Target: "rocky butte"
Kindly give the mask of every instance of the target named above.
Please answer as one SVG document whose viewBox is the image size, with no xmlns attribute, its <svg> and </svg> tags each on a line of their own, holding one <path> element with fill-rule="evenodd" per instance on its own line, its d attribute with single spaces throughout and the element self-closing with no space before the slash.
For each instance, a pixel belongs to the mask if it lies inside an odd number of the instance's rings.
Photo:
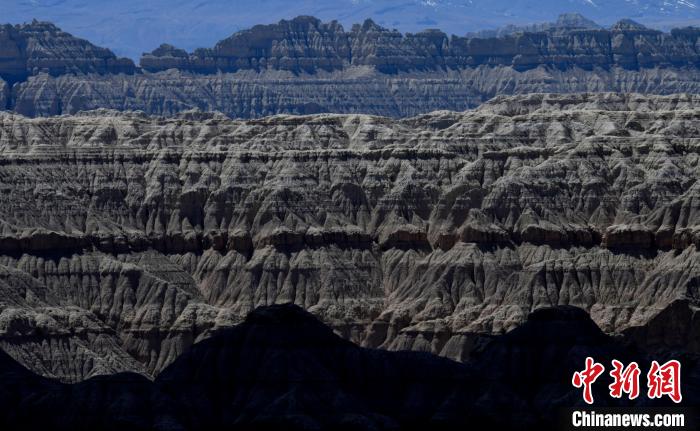
<svg viewBox="0 0 700 431">
<path fill-rule="evenodd" d="M 68 74 L 118 74 L 122 73 L 129 74 L 134 73 L 135 67 L 132 61 L 124 58 L 118 58 L 108 49 L 95 46 L 84 40 L 76 38 L 69 34 L 62 31 L 50 23 L 34 21 L 30 24 L 18 25 L 0 25 L 0 75 L 9 84 L 25 81 L 28 77 L 43 73 L 53 76 Z"/>
<path fill-rule="evenodd" d="M 0 114 L 0 347 L 15 359 L 37 373 L 69 382 L 127 370 L 155 377 L 193 343 L 239 323 L 257 306 L 292 302 L 310 311 L 343 337 L 365 347 L 429 352 L 466 362 L 492 337 L 520 326 L 534 309 L 568 304 L 584 309 L 603 331 L 624 336 L 644 349 L 699 351 L 697 317 L 700 276 L 700 97 L 686 94 L 663 96 L 602 93 L 567 95 L 537 94 L 498 98 L 463 113 L 443 111 L 402 119 L 356 114 L 277 115 L 261 119 L 237 120 L 218 114 L 188 111 L 169 118 L 106 110 L 35 119 L 7 112 Z"/>
<path fill-rule="evenodd" d="M 667 33 L 650 29 L 627 19 L 605 29 L 580 16 L 568 14 L 553 23 L 481 33 L 470 37 L 450 36 L 436 29 L 407 35 L 381 27 L 370 20 L 346 30 L 337 22 L 324 23 L 313 17 L 299 17 L 238 32 L 210 47 L 188 52 L 166 44 L 142 56 L 138 68 L 131 60 L 118 58 L 110 51 L 73 37 L 50 24 L 38 22 L 16 26 L 4 25 L 0 31 L 0 105 L 26 116 L 48 116 L 96 109 L 139 110 L 149 114 L 172 116 L 186 110 L 218 111 L 235 118 L 256 118 L 279 114 L 360 113 L 393 117 L 415 116 L 437 110 L 464 111 L 496 96 L 528 93 L 633 92 L 650 94 L 699 93 L 700 87 L 698 28 L 679 28 Z"/>
</svg>

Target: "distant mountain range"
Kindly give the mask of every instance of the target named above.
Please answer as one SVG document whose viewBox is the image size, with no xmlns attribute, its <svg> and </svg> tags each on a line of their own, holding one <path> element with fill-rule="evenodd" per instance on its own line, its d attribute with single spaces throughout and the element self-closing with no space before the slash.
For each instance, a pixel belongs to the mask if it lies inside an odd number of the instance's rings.
<svg viewBox="0 0 700 431">
<path fill-rule="evenodd" d="M 369 20 L 345 28 L 336 21 L 324 22 L 312 16 L 301 16 L 269 25 L 258 25 L 235 33 L 211 46 L 188 51 L 165 43 L 135 62 L 61 30 L 52 23 L 36 21 L 21 25 L 0 25 L 0 107 L 28 116 L 48 116 L 102 108 L 130 110 L 169 116 L 195 108 L 205 111 L 217 111 L 236 118 L 257 118 L 275 114 L 352 113 L 359 112 L 400 118 L 443 109 L 462 111 L 502 94 L 603 92 L 608 91 L 635 92 L 651 94 L 700 93 L 700 27 L 684 27 L 662 33 L 626 18 L 605 29 L 580 15 L 562 15 L 556 22 L 522 27 L 512 26 L 490 32 L 487 38 L 450 36 L 438 30 L 402 34 Z"/>
<path fill-rule="evenodd" d="M 199 0 L 125 0 L 118 2 L 102 0 L 6 0 L 3 4 L 3 21 L 14 23 L 28 22 L 34 18 L 54 22 L 66 31 L 112 49 L 117 54 L 135 59 L 164 42 L 189 50 L 203 46 L 208 46 L 238 30 L 262 23 L 270 23 L 300 15 L 312 15 L 325 20 L 337 20 L 345 26 L 371 18 L 380 25 L 406 32 L 414 32 L 429 28 L 439 28 L 445 32 L 461 35 L 471 32 L 499 28 L 510 24 L 519 26 L 552 21 L 561 13 L 570 12 L 580 13 L 601 24 L 608 25 L 622 18 L 630 18 L 649 26 L 666 29 L 700 22 L 700 10 L 696 0 L 339 0 L 331 1 L 303 0 L 292 2 L 277 0 L 215 0 L 203 2 Z"/>
</svg>

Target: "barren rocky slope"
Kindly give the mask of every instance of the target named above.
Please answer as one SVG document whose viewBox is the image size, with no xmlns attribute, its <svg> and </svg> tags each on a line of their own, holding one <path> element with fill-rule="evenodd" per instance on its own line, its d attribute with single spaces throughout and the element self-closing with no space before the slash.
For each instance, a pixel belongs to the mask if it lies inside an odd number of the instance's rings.
<svg viewBox="0 0 700 431">
<path fill-rule="evenodd" d="M 700 18 L 699 2 L 692 0 L 517 0 L 472 0 L 466 1 L 444 0 L 341 0 L 332 1 L 310 0 L 295 2 L 276 0 L 237 0 L 234 4 L 226 0 L 210 0 L 203 2 L 196 0 L 150 0 L 145 4 L 138 0 L 123 0 L 119 2 L 96 0 L 87 3 L 82 0 L 5 0 L 3 20 L 9 22 L 22 22 L 33 17 L 58 23 L 65 29 L 77 31 L 88 39 L 99 41 L 120 54 L 135 58 L 165 41 L 189 50 L 210 45 L 237 29 L 244 29 L 257 24 L 274 22 L 300 14 L 316 16 L 324 20 L 338 20 L 347 28 L 368 18 L 374 18 L 380 25 L 414 33 L 430 28 L 439 28 L 449 34 L 462 35 L 466 33 L 514 24 L 538 31 L 547 27 L 542 25 L 527 25 L 553 20 L 558 13 L 578 12 L 607 26 L 622 17 L 632 18 L 655 28 L 667 28 L 697 23 Z"/>
<path fill-rule="evenodd" d="M 345 337 L 365 346 L 429 351 L 460 360 L 467 359 L 486 334 L 498 334 L 518 326 L 533 309 L 554 305 L 575 305 L 587 310 L 604 332 L 629 332 L 649 348 L 682 347 L 697 351 L 697 308 L 700 282 L 700 171 L 700 97 L 687 95 L 650 96 L 610 94 L 533 95 L 496 99 L 471 112 L 441 112 L 400 120 L 362 115 L 279 116 L 246 121 L 192 111 L 170 119 L 103 110 L 72 116 L 32 119 L 9 113 L 0 114 L 0 346 L 12 356 L 39 373 L 70 381 L 126 369 L 156 375 L 188 346 L 214 329 L 234 325 L 256 306 L 290 301 L 307 308 Z"/>
<path fill-rule="evenodd" d="M 47 73 L 53 76 L 65 74 L 104 73 L 133 73 L 136 67 L 130 59 L 118 58 L 108 49 L 95 46 L 89 42 L 72 36 L 50 23 L 33 21 L 32 23 L 14 26 L 5 24 L 0 26 L 0 76 L 11 83 L 23 81 L 28 77 L 41 73 Z"/>
<path fill-rule="evenodd" d="M 535 92 L 565 93 L 588 92 L 635 92 L 649 94 L 700 93 L 700 71 L 695 68 L 654 68 L 631 70 L 615 67 L 589 71 L 578 68 L 559 70 L 544 66 L 519 72 L 510 67 L 482 66 L 472 68 L 442 72 L 435 71 L 405 72 L 394 75 L 383 74 L 368 66 L 359 66 L 340 71 L 297 75 L 287 71 L 241 71 L 216 75 L 201 75 L 175 70 L 150 74 L 125 75 L 51 76 L 44 74 L 32 77 L 12 88 L 11 107 L 15 112 L 28 116 L 49 116 L 103 108 L 118 110 L 138 110 L 150 114 L 170 116 L 192 109 L 222 112 L 234 118 L 256 118 L 280 114 L 306 115 L 320 113 L 359 113 L 400 118 L 419 115 L 437 110 L 452 110 L 461 111 L 475 107 L 498 95 L 527 94 Z"/>
<path fill-rule="evenodd" d="M 550 30 L 510 34 L 499 38 L 468 38 L 448 35 L 438 30 L 428 30 L 414 34 L 405 34 L 379 26 L 370 19 L 346 32 L 338 22 L 324 23 L 313 17 L 301 16 L 291 20 L 283 20 L 276 24 L 255 26 L 218 42 L 213 48 L 200 48 L 189 54 L 169 45 L 164 45 L 141 58 L 141 67 L 151 73 L 173 68 L 205 74 L 243 70 L 284 70 L 296 73 L 341 70 L 351 66 L 371 66 L 384 73 L 393 73 L 418 70 L 461 69 L 483 65 L 512 67 L 517 70 L 527 70 L 544 64 L 564 69 L 574 66 L 586 69 L 615 66 L 630 69 L 646 68 L 658 66 L 697 66 L 700 59 L 696 45 L 700 31 L 696 28 L 675 29 L 670 33 L 649 29 L 631 20 L 622 20 L 608 29 L 581 28 L 578 23 L 572 23 L 571 27 L 555 28 Z"/>
<path fill-rule="evenodd" d="M 682 28 L 667 32 L 652 30 L 626 19 L 608 29 L 594 28 L 584 19 L 562 19 L 559 25 L 491 38 L 449 36 L 435 29 L 408 35 L 384 28 L 369 20 L 346 31 L 338 22 L 324 23 L 314 17 L 300 17 L 235 33 L 212 47 L 188 52 L 166 44 L 142 56 L 138 69 L 130 60 L 119 59 L 108 50 L 71 36 L 48 23 L 35 22 L 21 26 L 0 27 L 0 78 L 13 85 L 0 87 L 0 106 L 27 116 L 49 116 L 102 108 L 121 110 L 140 110 L 150 114 L 170 116 L 194 108 L 206 111 L 219 111 L 236 118 L 257 118 L 276 114 L 359 113 L 396 117 L 412 116 L 443 109 L 462 111 L 479 105 L 495 96 L 539 92 L 635 92 L 653 94 L 700 93 L 700 28 Z"/>
</svg>

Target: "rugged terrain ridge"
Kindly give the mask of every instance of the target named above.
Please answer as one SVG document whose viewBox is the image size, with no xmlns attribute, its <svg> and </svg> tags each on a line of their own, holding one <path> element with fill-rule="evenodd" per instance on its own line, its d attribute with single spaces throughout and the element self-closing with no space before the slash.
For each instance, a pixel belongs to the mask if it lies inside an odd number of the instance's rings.
<svg viewBox="0 0 700 431">
<path fill-rule="evenodd" d="M 36 22 L 15 26 L 5 25 L 0 32 L 0 80 L 0 105 L 26 116 L 49 116 L 103 108 L 171 116 L 186 110 L 219 111 L 236 118 L 258 118 L 276 114 L 361 113 L 404 118 L 438 110 L 460 111 L 477 106 L 497 95 L 526 94 L 537 92 L 632 92 L 656 94 L 699 93 L 699 29 L 690 27 L 663 32 L 645 27 L 630 20 L 622 20 L 608 29 L 598 28 L 582 17 L 563 16 L 557 24 L 502 32 L 500 37 L 453 37 L 435 29 L 412 34 L 386 29 L 369 20 L 346 31 L 337 21 L 325 23 L 313 17 L 303 16 L 270 25 L 259 25 L 232 35 L 210 48 L 199 48 L 190 53 L 166 43 L 141 58 L 139 68 L 130 60 L 117 58 L 112 52 L 73 37 L 49 23 Z"/>
<path fill-rule="evenodd" d="M 192 111 L 170 118 L 103 110 L 68 116 L 32 119 L 10 113 L 0 113 L 0 346 L 14 358 L 40 374 L 71 382 L 122 370 L 156 375 L 193 343 L 217 329 L 235 326 L 256 306 L 292 302 L 306 308 L 346 338 L 364 346 L 430 352 L 466 362 L 486 336 L 507 332 L 520 325 L 532 310 L 557 305 L 574 305 L 587 311 L 604 332 L 629 334 L 642 348 L 659 349 L 682 348 L 697 352 L 700 257 L 699 151 L 700 99 L 693 95 L 645 96 L 634 94 L 533 95 L 498 98 L 466 113 L 442 111 L 401 120 L 365 115 L 276 116 L 255 120 L 233 120 L 219 114 Z"/>
</svg>

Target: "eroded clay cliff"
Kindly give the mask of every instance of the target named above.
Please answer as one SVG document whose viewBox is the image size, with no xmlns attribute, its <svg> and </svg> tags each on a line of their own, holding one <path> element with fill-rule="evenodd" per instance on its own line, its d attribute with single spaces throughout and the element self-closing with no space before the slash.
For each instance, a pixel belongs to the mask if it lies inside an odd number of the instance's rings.
<svg viewBox="0 0 700 431">
<path fill-rule="evenodd" d="M 217 75 L 200 75 L 174 70 L 152 74 L 120 75 L 60 76 L 55 78 L 42 73 L 14 86 L 10 105 L 15 112 L 28 116 L 50 116 L 104 108 L 119 110 L 137 110 L 151 114 L 174 116 L 181 112 L 193 109 L 222 112 L 233 118 L 256 118 L 278 114 L 357 113 L 395 117 L 408 117 L 438 110 L 452 110 L 461 111 L 475 107 L 498 95 L 525 94 L 541 92 L 560 93 L 593 92 L 635 92 L 649 94 L 700 93 L 700 70 L 693 68 L 656 68 L 629 70 L 617 67 L 588 71 L 577 68 L 558 70 L 543 66 L 525 71 L 517 71 L 510 67 L 479 66 L 475 68 L 442 72 L 434 71 L 408 72 L 389 76 L 367 66 L 354 66 L 343 71 L 296 75 L 287 71 L 242 71 Z"/>
<path fill-rule="evenodd" d="M 30 76 L 45 73 L 55 76 L 67 74 L 84 74 L 88 73 L 107 74 L 132 73 L 135 71 L 135 64 L 130 60 L 118 57 L 108 49 L 96 46 L 85 40 L 77 38 L 61 30 L 51 23 L 34 21 L 30 23 L 19 25 L 0 25 L 0 77 L 12 83 L 26 80 Z"/>
<path fill-rule="evenodd" d="M 694 28 L 677 29 L 670 33 L 649 29 L 630 20 L 622 20 L 609 29 L 595 28 L 582 28 L 575 23 L 549 29 L 518 32 L 497 37 L 480 37 L 468 38 L 448 35 L 438 30 L 428 30 L 414 34 L 405 34 L 384 28 L 369 20 L 354 26 L 347 33 L 337 21 L 324 23 L 315 18 L 303 16 L 269 25 L 261 25 L 239 32 L 209 48 L 201 48 L 190 54 L 169 45 L 164 45 L 142 57 L 141 65 L 145 70 L 156 72 L 174 68 L 200 73 L 233 72 L 246 69 L 259 70 L 271 69 L 313 73 L 319 70 L 341 70 L 350 66 L 371 66 L 384 73 L 396 73 L 402 71 L 469 68 L 483 65 L 512 67 L 519 71 L 545 65 L 561 68 L 579 67 L 584 69 L 618 67 L 633 69 L 663 66 L 697 66 L 700 61 L 696 45 L 700 31 Z"/>
<path fill-rule="evenodd" d="M 68 381 L 123 369 L 155 375 L 190 345 L 214 329 L 234 325 L 256 306 L 291 301 L 313 312 L 346 338 L 366 346 L 429 351 L 460 360 L 467 359 L 484 334 L 499 334 L 518 326 L 533 309 L 554 305 L 575 305 L 588 311 L 602 330 L 614 334 L 654 322 L 653 333 L 673 332 L 672 320 L 655 318 L 666 309 L 679 319 L 695 320 L 700 272 L 699 143 L 700 98 L 691 95 L 651 96 L 611 94 L 533 95 L 498 99 L 465 113 L 443 111 L 402 120 L 364 115 L 280 116 L 244 121 L 193 111 L 169 118 L 101 110 L 74 116 L 31 119 L 11 113 L 0 114 L 0 275 L 0 345 L 32 370 Z M 658 337 L 654 343 L 683 343 L 682 339 Z M 689 329 L 678 337 L 694 338 L 694 325 L 680 325 Z"/>
<path fill-rule="evenodd" d="M 626 19 L 605 30 L 565 17 L 555 26 L 534 27 L 496 37 L 457 37 L 433 30 L 408 35 L 381 27 L 370 20 L 346 30 L 336 22 L 324 23 L 313 17 L 300 17 L 238 32 L 209 48 L 202 48 L 190 53 L 166 43 L 142 57 L 138 68 L 129 60 L 119 59 L 110 51 L 72 36 L 47 23 L 36 22 L 20 26 L 5 26 L 0 29 L 0 77 L 13 85 L 0 92 L 0 106 L 27 116 L 49 116 L 96 109 L 139 110 L 149 114 L 172 116 L 191 109 L 219 111 L 236 118 L 257 118 L 278 114 L 359 113 L 395 117 L 407 117 L 443 109 L 460 111 L 477 106 L 496 96 L 540 92 L 636 92 L 648 94 L 700 93 L 698 28 L 684 28 L 666 32 L 649 29 Z"/>
</svg>

